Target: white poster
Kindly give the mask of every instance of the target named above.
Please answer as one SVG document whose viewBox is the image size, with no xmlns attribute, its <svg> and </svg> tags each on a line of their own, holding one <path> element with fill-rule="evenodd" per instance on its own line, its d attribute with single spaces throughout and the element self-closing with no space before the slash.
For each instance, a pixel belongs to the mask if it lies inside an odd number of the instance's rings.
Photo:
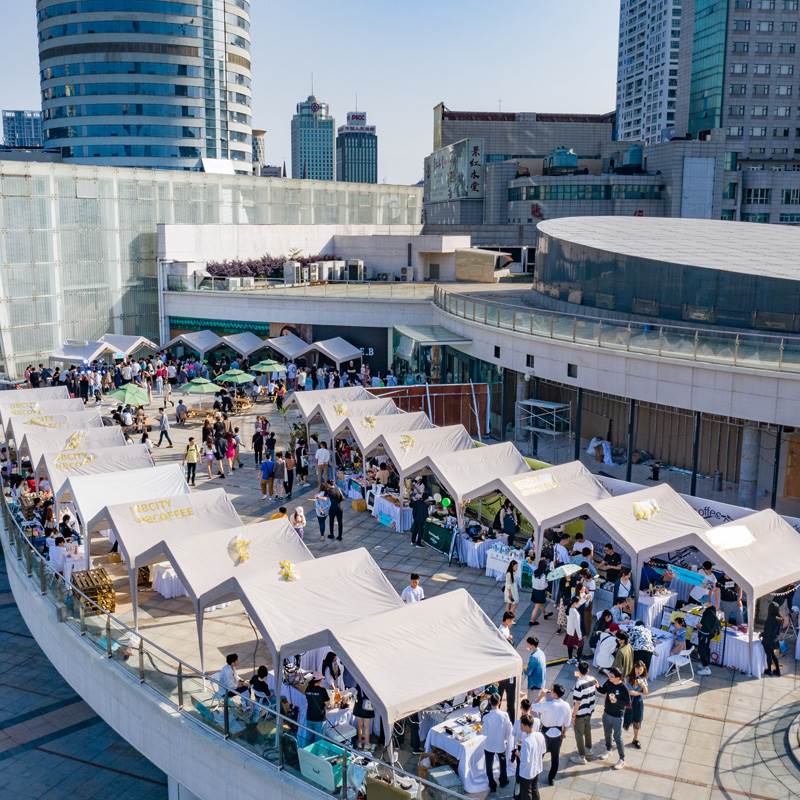
<svg viewBox="0 0 800 800">
<path fill-rule="evenodd" d="M 436 151 L 426 158 L 425 167 L 425 178 L 428 188 L 428 197 L 431 202 L 441 202 L 458 199 L 483 198 L 484 148 L 483 139 L 464 139 Z"/>
</svg>

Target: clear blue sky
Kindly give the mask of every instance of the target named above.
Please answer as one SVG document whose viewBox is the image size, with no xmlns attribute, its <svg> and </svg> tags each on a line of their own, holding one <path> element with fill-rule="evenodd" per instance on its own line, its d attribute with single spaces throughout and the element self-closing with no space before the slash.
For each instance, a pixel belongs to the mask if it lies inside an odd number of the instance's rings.
<svg viewBox="0 0 800 800">
<path fill-rule="evenodd" d="M 414 183 L 422 177 L 422 162 L 432 143 L 432 107 L 441 100 L 455 110 L 497 110 L 499 100 L 504 111 L 605 112 L 614 108 L 619 0 L 253 0 L 254 126 L 268 129 L 267 154 L 271 163 L 290 163 L 290 121 L 296 103 L 308 95 L 313 70 L 316 96 L 329 104 L 338 124 L 342 124 L 358 93 L 359 109 L 367 111 L 370 123 L 379 126 L 379 181 Z M 35 0 L 3 0 L 0 33 L 0 108 L 39 108 Z"/>
</svg>

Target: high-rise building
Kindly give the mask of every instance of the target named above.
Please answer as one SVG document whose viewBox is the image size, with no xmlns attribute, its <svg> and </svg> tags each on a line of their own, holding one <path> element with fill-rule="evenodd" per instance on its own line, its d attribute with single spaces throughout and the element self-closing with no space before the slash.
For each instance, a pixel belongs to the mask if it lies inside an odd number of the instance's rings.
<svg viewBox="0 0 800 800">
<path fill-rule="evenodd" d="M 78 0 L 55 2 L 38 2 L 39 57 L 46 146 L 60 148 L 64 161 L 190 170 L 197 168 L 199 159 L 233 159 L 237 173 L 251 173 L 251 80 L 249 0 L 202 0 L 167 2 L 160 0 Z"/>
<path fill-rule="evenodd" d="M 252 129 L 252 162 L 253 174 L 260 175 L 262 167 L 266 165 L 266 131 L 262 129 Z"/>
<path fill-rule="evenodd" d="M 12 147 L 43 147 L 42 128 L 42 115 L 41 111 L 23 110 L 3 110 L 2 115 L 3 138 L 5 146 Z"/>
<path fill-rule="evenodd" d="M 375 126 L 367 125 L 367 113 L 355 111 L 347 113 L 347 124 L 338 128 L 336 143 L 336 180 L 343 181 L 365 183 L 377 183 L 377 138 Z"/>
<path fill-rule="evenodd" d="M 681 0 L 621 0 L 619 28 L 617 86 L 617 138 L 625 140 L 638 140 L 655 144 L 668 136 L 667 130 L 674 128 L 678 87 L 679 58 L 682 6 Z"/>
<path fill-rule="evenodd" d="M 305 101 L 298 103 L 291 124 L 292 170 L 292 177 L 296 179 L 334 180 L 336 173 L 335 120 L 329 113 L 328 104 L 319 102 L 312 93 Z"/>
</svg>

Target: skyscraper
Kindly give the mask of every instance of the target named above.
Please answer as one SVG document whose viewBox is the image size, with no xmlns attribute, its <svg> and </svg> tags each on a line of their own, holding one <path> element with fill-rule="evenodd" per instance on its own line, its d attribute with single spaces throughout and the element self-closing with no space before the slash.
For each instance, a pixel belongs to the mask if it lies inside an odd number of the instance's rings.
<svg viewBox="0 0 800 800">
<path fill-rule="evenodd" d="M 291 124 L 292 166 L 292 178 L 299 179 L 334 180 L 336 172 L 335 161 L 336 156 L 335 143 L 335 119 L 329 115 L 329 107 L 325 102 L 321 104 L 312 93 L 304 102 L 298 103 Z"/>
<path fill-rule="evenodd" d="M 678 89 L 679 56 L 682 6 L 681 0 L 621 0 L 618 49 L 617 94 L 617 138 L 625 140 L 641 140 L 651 144 L 661 141 L 666 130 L 674 127 Z"/>
<path fill-rule="evenodd" d="M 4 144 L 10 147 L 39 147 L 43 146 L 42 129 L 42 115 L 41 111 L 21 110 L 3 110 L 2 115 L 3 137 Z"/>
<path fill-rule="evenodd" d="M 261 175 L 261 168 L 266 165 L 266 131 L 262 129 L 252 129 L 252 162 L 253 174 L 257 175 Z"/>
<path fill-rule="evenodd" d="M 375 126 L 368 126 L 366 112 L 349 112 L 347 116 L 347 124 L 339 127 L 336 142 L 336 179 L 340 181 L 367 183 L 377 183 L 377 138 Z"/>
<path fill-rule="evenodd" d="M 177 169 L 195 169 L 200 158 L 233 159 L 237 172 L 251 173 L 251 81 L 249 0 L 202 0 L 167 2 L 160 0 L 73 0 L 56 3 L 39 2 L 38 19 L 40 71 L 46 145 L 60 148 L 65 161 Z"/>
</svg>

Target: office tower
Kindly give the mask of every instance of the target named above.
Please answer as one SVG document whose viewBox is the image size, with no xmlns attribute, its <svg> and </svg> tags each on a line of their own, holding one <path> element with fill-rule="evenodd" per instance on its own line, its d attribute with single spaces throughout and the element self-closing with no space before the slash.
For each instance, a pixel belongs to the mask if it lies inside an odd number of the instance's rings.
<svg viewBox="0 0 800 800">
<path fill-rule="evenodd" d="M 366 112 L 348 112 L 346 125 L 338 127 L 336 146 L 336 180 L 363 183 L 377 183 L 377 138 L 375 126 L 368 126 Z"/>
<path fill-rule="evenodd" d="M 38 3 L 39 59 L 46 146 L 61 148 L 64 161 L 190 170 L 197 168 L 199 159 L 232 159 L 237 172 L 251 173 L 251 77 L 249 0 L 195 0 L 191 2 L 164 2 L 160 0 L 74 0 L 52 4 Z"/>
<path fill-rule="evenodd" d="M 335 119 L 329 115 L 328 104 L 319 102 L 312 93 L 304 102 L 298 103 L 291 124 L 292 168 L 292 178 L 299 179 L 334 180 L 336 174 L 335 161 L 336 154 L 335 145 Z"/>
<path fill-rule="evenodd" d="M 257 175 L 261 175 L 261 168 L 266 165 L 266 131 L 262 129 L 252 129 L 252 162 L 253 174 Z"/>
<path fill-rule="evenodd" d="M 2 115 L 3 137 L 4 144 L 9 147 L 39 147 L 43 146 L 42 131 L 42 115 L 41 111 L 19 110 L 3 110 Z"/>
<path fill-rule="evenodd" d="M 617 138 L 624 140 L 639 140 L 648 143 L 656 143 L 669 137 L 668 130 L 674 128 L 678 87 L 679 55 L 681 24 L 681 0 L 621 0 L 619 28 L 617 85 Z"/>
</svg>

